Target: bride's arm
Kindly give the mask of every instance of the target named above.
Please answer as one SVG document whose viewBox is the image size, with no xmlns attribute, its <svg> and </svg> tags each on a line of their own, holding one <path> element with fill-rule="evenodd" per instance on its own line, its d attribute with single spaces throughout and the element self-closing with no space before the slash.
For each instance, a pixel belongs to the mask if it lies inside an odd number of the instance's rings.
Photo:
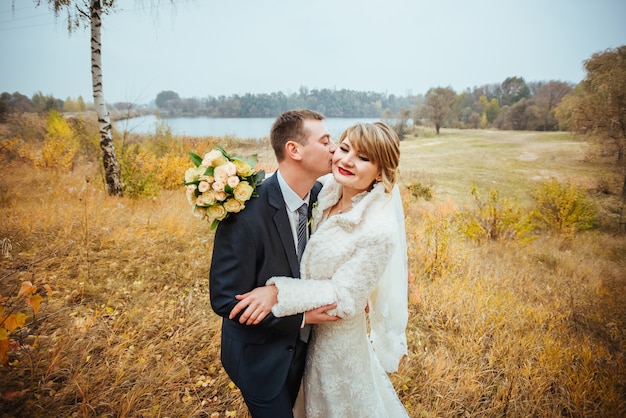
<svg viewBox="0 0 626 418">
<path fill-rule="evenodd" d="M 376 286 L 385 269 L 394 247 L 391 234 L 383 233 L 381 228 L 378 233 L 360 241 L 346 257 L 346 261 L 333 274 L 330 280 L 297 279 L 289 277 L 273 277 L 268 280 L 266 285 L 245 294 L 236 296 L 239 301 L 230 314 L 231 320 L 238 315 L 246 315 L 247 319 L 239 317 L 239 323 L 258 323 L 270 310 L 277 318 L 309 311 L 325 305 L 337 303 L 336 309 L 327 312 L 331 315 L 343 318 L 351 317 L 365 308 L 367 299 Z"/>
<path fill-rule="evenodd" d="M 278 290 L 274 284 L 260 287 L 241 295 L 236 295 L 236 299 L 239 301 L 232 310 L 229 316 L 230 319 L 234 319 L 239 315 L 238 321 L 243 324 L 250 325 L 255 325 L 261 322 L 265 318 L 277 301 Z M 319 324 L 325 322 L 334 321 L 339 319 L 339 317 L 328 314 L 328 311 L 336 308 L 336 303 L 330 303 L 326 304 L 318 305 L 311 309 L 299 312 L 304 312 L 304 323 L 309 324 Z"/>
<path fill-rule="evenodd" d="M 270 311 L 277 317 L 282 317 L 292 315 L 325 304 L 336 302 L 337 308 L 327 313 L 344 318 L 351 317 L 365 308 L 367 299 L 376 286 L 387 264 L 394 246 L 390 234 L 380 232 L 360 242 L 350 253 L 346 254 L 345 261 L 332 275 L 331 280 L 301 280 L 284 277 L 273 277 L 266 283 L 275 285 L 278 291 L 277 302 Z"/>
</svg>

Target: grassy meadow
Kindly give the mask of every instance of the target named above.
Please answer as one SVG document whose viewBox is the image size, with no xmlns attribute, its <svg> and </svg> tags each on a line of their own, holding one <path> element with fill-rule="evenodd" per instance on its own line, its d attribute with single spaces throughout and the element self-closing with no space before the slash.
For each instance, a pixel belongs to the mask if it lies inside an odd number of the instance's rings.
<svg viewBox="0 0 626 418">
<path fill-rule="evenodd" d="M 427 129 L 402 141 L 401 182 L 405 211 L 411 276 L 408 329 L 409 353 L 391 379 L 411 417 L 614 417 L 626 415 L 626 241 L 619 213 L 622 176 L 610 161 L 588 144 L 563 133 L 444 130 L 438 137 Z M 213 234 L 208 225 L 193 217 L 182 187 L 163 187 L 151 196 L 114 198 L 106 195 L 97 151 L 82 151 L 70 171 L 35 163 L 36 139 L 21 153 L 5 131 L 0 157 L 0 300 L 8 311 L 26 313 L 25 325 L 12 331 L 7 363 L 0 366 L 0 417 L 248 417 L 241 395 L 223 371 L 219 360 L 220 320 L 210 309 L 208 283 Z M 514 234 L 498 239 L 472 239 L 462 228 L 462 219 L 473 218 L 491 191 L 497 190 L 496 209 L 504 198 L 518 213 L 530 212 L 533 204 L 532 190 L 551 178 L 581 186 L 598 211 L 593 228 L 567 233 L 538 227 L 522 239 Z M 233 138 L 179 138 L 167 136 L 166 140 L 125 137 L 118 150 L 132 143 L 154 149 L 154 141 L 164 146 L 155 155 L 170 160 L 165 166 L 179 178 L 189 165 L 186 151 L 205 152 L 218 143 L 234 155 L 259 154 L 259 166 L 270 171 L 276 167 L 267 140 L 252 141 Z M 23 282 L 30 282 L 43 298 L 37 314 L 18 297 Z M 155 162 L 137 148 L 133 158 L 147 167 Z M 471 194 L 474 186 L 481 198 Z"/>
</svg>

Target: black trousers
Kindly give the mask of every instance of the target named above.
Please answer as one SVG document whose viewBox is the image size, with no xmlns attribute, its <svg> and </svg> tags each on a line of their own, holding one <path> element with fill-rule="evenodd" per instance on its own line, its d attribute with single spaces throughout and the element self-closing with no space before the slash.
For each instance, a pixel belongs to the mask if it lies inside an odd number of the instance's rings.
<svg viewBox="0 0 626 418">
<path fill-rule="evenodd" d="M 299 339 L 296 345 L 295 352 L 285 383 L 278 396 L 271 400 L 259 400 L 247 395 L 242 392 L 246 404 L 251 414 L 252 418 L 293 418 L 293 414 L 292 410 L 299 390 L 305 366 L 306 352 L 306 346 L 308 345 Z"/>
</svg>

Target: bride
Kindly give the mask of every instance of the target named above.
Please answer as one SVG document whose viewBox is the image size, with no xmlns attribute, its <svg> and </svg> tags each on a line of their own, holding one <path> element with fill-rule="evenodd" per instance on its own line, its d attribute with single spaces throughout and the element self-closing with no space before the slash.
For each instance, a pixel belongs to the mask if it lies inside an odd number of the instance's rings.
<svg viewBox="0 0 626 418">
<path fill-rule="evenodd" d="M 301 279 L 273 276 L 265 286 L 236 297 L 240 300 L 231 313 L 231 319 L 241 312 L 240 323 L 257 324 L 271 311 L 277 317 L 287 316 L 336 302 L 336 309 L 327 312 L 342 319 L 313 326 L 310 338 L 303 381 L 303 399 L 305 416 L 309 418 L 386 417 L 408 417 L 386 373 L 395 371 L 402 356 L 406 354 L 407 292 L 407 266 L 404 215 L 396 182 L 400 151 L 397 135 L 385 123 L 378 122 L 371 124 L 354 124 L 340 136 L 340 143 L 332 159 L 332 174 L 323 179 L 324 186 L 319 195 L 317 207 L 313 209 L 312 234 L 301 261 Z M 371 330 L 368 337 L 368 317 Z"/>
</svg>

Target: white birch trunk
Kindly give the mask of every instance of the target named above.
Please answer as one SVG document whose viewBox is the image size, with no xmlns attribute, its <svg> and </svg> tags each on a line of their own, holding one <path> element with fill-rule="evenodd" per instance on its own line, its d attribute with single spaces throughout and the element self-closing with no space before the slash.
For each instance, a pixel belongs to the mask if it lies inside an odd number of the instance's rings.
<svg viewBox="0 0 626 418">
<path fill-rule="evenodd" d="M 100 137 L 100 146 L 103 152 L 103 161 L 107 191 L 109 195 L 122 196 L 122 186 L 119 166 L 114 148 L 110 118 L 105 102 L 103 92 L 101 57 L 101 41 L 102 9 L 101 0 L 91 0 L 90 7 L 91 33 L 91 56 L 92 62 L 91 66 L 94 103 L 98 117 Z"/>
</svg>

